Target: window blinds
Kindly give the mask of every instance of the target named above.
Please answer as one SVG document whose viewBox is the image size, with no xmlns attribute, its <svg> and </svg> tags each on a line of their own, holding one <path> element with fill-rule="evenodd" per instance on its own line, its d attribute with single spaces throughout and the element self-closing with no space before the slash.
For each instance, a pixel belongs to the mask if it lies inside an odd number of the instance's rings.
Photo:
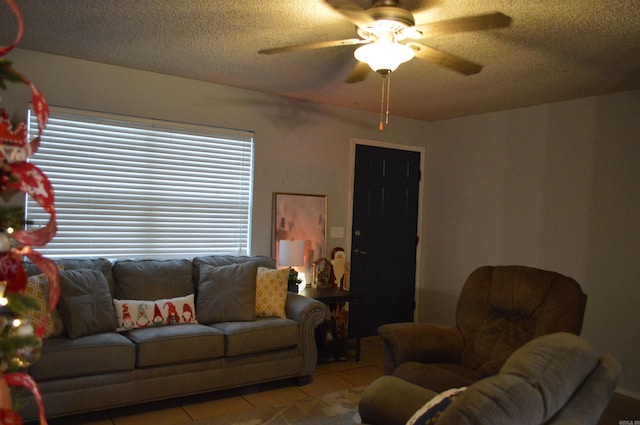
<svg viewBox="0 0 640 425">
<path fill-rule="evenodd" d="M 249 255 L 254 137 L 250 132 L 119 117 L 51 107 L 51 115 L 43 135 L 40 149 L 30 160 L 43 170 L 54 186 L 58 219 L 58 232 L 55 238 L 39 251 L 49 257 L 137 257 L 191 256 L 209 254 Z M 27 218 L 36 226 L 47 224 L 48 214 L 28 197 L 26 209 Z M 37 131 L 34 114 L 29 119 L 31 136 Z"/>
</svg>

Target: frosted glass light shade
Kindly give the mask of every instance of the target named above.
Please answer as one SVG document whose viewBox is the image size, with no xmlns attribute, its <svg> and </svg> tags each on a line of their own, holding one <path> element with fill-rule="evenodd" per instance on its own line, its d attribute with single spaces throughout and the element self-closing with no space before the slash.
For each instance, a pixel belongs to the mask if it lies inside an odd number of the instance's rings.
<svg viewBox="0 0 640 425">
<path fill-rule="evenodd" d="M 393 72 L 399 65 L 412 59 L 415 53 L 411 47 L 395 42 L 383 41 L 381 42 L 376 42 L 364 45 L 355 50 L 354 55 L 357 60 L 367 63 L 375 72 L 386 70 Z"/>
<path fill-rule="evenodd" d="M 286 266 L 295 267 L 304 265 L 304 250 L 305 244 L 304 240 L 279 240 L 279 265 Z"/>
</svg>

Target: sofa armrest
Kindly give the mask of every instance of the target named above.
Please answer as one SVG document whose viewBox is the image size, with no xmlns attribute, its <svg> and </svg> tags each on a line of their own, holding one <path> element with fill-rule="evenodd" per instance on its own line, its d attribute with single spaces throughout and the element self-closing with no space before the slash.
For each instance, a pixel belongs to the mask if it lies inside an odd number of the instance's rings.
<svg viewBox="0 0 640 425">
<path fill-rule="evenodd" d="M 385 374 L 390 375 L 401 364 L 408 361 L 412 361 L 424 363 L 459 363 L 463 344 L 462 336 L 457 328 L 443 325 L 424 323 L 395 323 L 379 326 L 378 331 L 383 340 L 384 350 L 384 362 Z"/>
<path fill-rule="evenodd" d="M 573 424 L 590 425 L 600 424 L 599 420 L 607 406 L 615 390 L 623 369 L 622 363 L 609 354 L 604 354 L 599 360 L 595 368 L 585 379 L 580 385 L 572 396 L 556 415 L 547 423 L 550 425 L 569 425 Z"/>
<path fill-rule="evenodd" d="M 363 424 L 378 425 L 392 425 L 405 424 L 413 415 L 419 409 L 428 401 L 437 395 L 435 392 L 392 376 L 383 376 L 378 378 L 366 388 L 359 401 L 358 409 Z"/>
<path fill-rule="evenodd" d="M 317 356 L 318 356 L 315 338 L 315 330 L 324 320 L 325 316 L 326 306 L 320 301 L 289 292 L 288 293 L 285 307 L 285 311 L 288 318 L 298 322 L 299 336 L 298 349 L 303 356 L 303 362 L 300 376 L 304 376 L 311 375 L 317 363 Z"/>
</svg>

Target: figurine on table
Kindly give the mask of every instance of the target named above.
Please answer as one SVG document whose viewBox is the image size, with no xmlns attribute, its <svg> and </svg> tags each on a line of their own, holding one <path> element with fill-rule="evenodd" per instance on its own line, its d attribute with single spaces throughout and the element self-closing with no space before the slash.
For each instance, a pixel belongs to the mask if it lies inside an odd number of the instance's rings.
<svg viewBox="0 0 640 425">
<path fill-rule="evenodd" d="M 331 260 L 333 276 L 333 285 L 338 288 L 348 290 L 347 276 L 349 267 L 348 262 L 346 259 L 346 254 L 343 248 L 337 247 L 332 250 L 331 256 Z"/>
</svg>

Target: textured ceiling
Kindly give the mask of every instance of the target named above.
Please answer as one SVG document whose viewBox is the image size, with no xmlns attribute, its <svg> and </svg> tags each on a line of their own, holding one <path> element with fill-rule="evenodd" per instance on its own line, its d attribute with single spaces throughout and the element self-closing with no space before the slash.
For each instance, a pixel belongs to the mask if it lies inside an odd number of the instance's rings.
<svg viewBox="0 0 640 425">
<path fill-rule="evenodd" d="M 352 51 L 358 46 L 346 46 L 262 56 L 257 50 L 290 45 L 356 37 L 355 26 L 321 0 L 196 0 L 182 1 L 160 0 L 18 0 L 25 18 L 26 31 L 21 48 L 250 89 L 324 103 L 377 112 L 380 106 L 380 77 L 372 71 L 364 83 L 348 84 L 343 82 L 355 64 Z M 400 0 L 400 5 L 413 11 L 418 25 L 439 20 L 500 11 L 514 19 L 510 28 L 434 37 L 420 41 L 485 66 L 479 74 L 466 76 L 418 59 L 403 64 L 392 74 L 391 95 L 391 114 L 430 121 L 640 88 L 640 0 Z M 16 25 L 8 8 L 0 9 L 0 44 L 6 44 L 13 40 Z M 371 7 L 369 0 L 354 0 L 363 7 Z"/>
</svg>

